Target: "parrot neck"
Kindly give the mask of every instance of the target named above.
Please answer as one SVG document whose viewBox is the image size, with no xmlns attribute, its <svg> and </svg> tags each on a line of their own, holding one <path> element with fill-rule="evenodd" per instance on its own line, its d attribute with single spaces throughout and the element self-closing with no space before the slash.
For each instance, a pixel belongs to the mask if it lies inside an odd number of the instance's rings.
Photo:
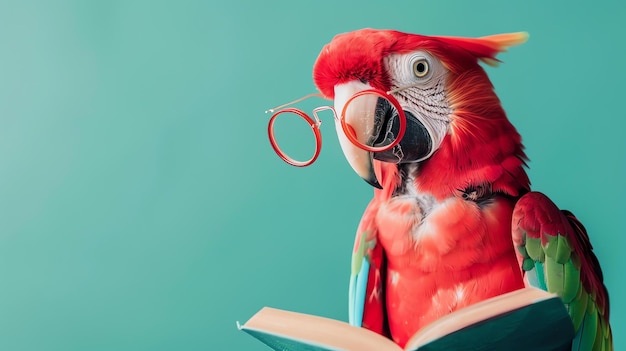
<svg viewBox="0 0 626 351">
<path fill-rule="evenodd" d="M 484 192 L 493 193 L 499 193 L 509 196 L 517 197 L 527 192 L 530 188 L 530 183 L 525 170 L 526 159 L 519 135 L 508 121 L 506 123 L 505 129 L 494 133 L 492 137 L 474 139 L 468 136 L 455 140 L 454 136 L 448 135 L 444 141 L 441 148 L 429 159 L 422 163 L 417 171 L 417 184 L 419 191 L 433 194 L 439 201 L 452 196 L 465 196 Z"/>
<path fill-rule="evenodd" d="M 464 74 L 451 74 L 448 79 L 447 96 L 451 112 L 448 132 L 436 151 L 430 158 L 415 164 L 400 165 L 374 160 L 374 166 L 377 177 L 383 189 L 377 191 L 378 195 L 388 198 L 400 194 L 406 194 L 409 187 L 417 194 L 432 195 L 438 202 L 454 196 L 463 197 L 477 189 L 487 190 L 491 193 L 499 193 L 516 198 L 530 189 L 530 183 L 524 168 L 527 159 L 524 153 L 520 135 L 508 119 L 493 88 L 484 71 L 477 65 L 473 69 L 462 70 Z"/>
<path fill-rule="evenodd" d="M 522 195 L 530 189 L 529 180 L 524 168 L 526 164 L 521 143 L 511 143 L 508 147 L 511 151 L 507 154 L 500 149 L 490 150 L 489 146 L 495 143 L 499 148 L 502 143 L 506 144 L 507 140 L 491 141 L 484 144 L 476 143 L 473 148 L 465 145 L 453 145 L 453 139 L 449 135 L 444 141 L 441 148 L 429 159 L 419 163 L 409 164 L 395 164 L 374 160 L 376 175 L 383 189 L 375 189 L 375 197 L 387 199 L 395 196 L 410 195 L 418 197 L 422 195 L 433 196 L 438 202 L 454 196 L 476 201 L 496 193 L 517 197 Z M 506 137 L 498 137 L 501 139 L 520 138 L 511 125 L 511 133 L 505 133 Z"/>
<path fill-rule="evenodd" d="M 421 163 L 416 177 L 421 192 L 431 193 L 439 200 L 453 196 L 462 196 L 466 189 L 487 189 L 491 192 L 517 197 L 530 189 L 530 183 L 524 168 L 527 159 L 524 153 L 520 135 L 510 122 L 484 70 L 478 66 L 474 69 L 467 70 L 462 74 L 454 74 L 449 77 L 448 96 L 452 112 L 449 117 L 451 122 L 448 133 L 437 151 L 428 159 Z"/>
</svg>

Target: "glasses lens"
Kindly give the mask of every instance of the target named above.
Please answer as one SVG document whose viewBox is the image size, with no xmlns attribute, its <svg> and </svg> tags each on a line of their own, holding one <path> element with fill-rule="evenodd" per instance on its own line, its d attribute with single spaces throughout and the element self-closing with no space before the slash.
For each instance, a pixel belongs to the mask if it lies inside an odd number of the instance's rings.
<svg viewBox="0 0 626 351">
<path fill-rule="evenodd" d="M 367 151 L 376 152 L 382 152 L 390 149 L 397 145 L 404 134 L 406 123 L 404 114 L 397 100 L 390 95 L 382 91 L 376 90 L 366 90 L 358 93 L 348 100 L 344 108 L 344 112 L 341 120 L 344 131 L 350 141 L 358 147 Z M 350 116 L 349 122 L 345 120 L 346 116 Z"/>
<path fill-rule="evenodd" d="M 301 111 L 296 109 L 286 109 L 275 114 L 270 121 L 268 130 L 270 141 L 274 149 L 281 159 L 290 164 L 301 167 L 306 166 L 314 162 L 318 155 L 321 147 L 321 136 L 315 121 Z"/>
</svg>

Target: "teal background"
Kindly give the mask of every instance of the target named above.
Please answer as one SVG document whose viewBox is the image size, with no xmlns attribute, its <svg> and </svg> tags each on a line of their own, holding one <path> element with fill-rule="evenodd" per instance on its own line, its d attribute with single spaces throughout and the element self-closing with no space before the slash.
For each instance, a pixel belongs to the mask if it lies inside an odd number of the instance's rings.
<svg viewBox="0 0 626 351">
<path fill-rule="evenodd" d="M 263 345 L 236 329 L 235 320 L 244 321 L 265 304 L 345 320 L 350 255 L 355 228 L 373 190 L 355 175 L 343 158 L 331 124 L 323 125 L 324 147 L 318 162 L 305 170 L 288 166 L 275 156 L 267 140 L 265 109 L 314 91 L 310 70 L 321 47 L 336 34 L 364 27 L 390 28 L 422 34 L 476 36 L 524 30 L 531 32 L 530 42 L 501 56 L 505 64 L 488 70 L 510 118 L 525 138 L 533 187 L 550 195 L 559 205 L 575 212 L 588 228 L 612 298 L 612 320 L 616 349 L 626 348 L 626 311 L 623 266 L 626 160 L 624 130 L 624 83 L 626 79 L 623 1 L 398 1 L 384 4 L 361 1 L 107 1 L 4 1 L 0 1 L 0 350 L 267 350 Z"/>
</svg>

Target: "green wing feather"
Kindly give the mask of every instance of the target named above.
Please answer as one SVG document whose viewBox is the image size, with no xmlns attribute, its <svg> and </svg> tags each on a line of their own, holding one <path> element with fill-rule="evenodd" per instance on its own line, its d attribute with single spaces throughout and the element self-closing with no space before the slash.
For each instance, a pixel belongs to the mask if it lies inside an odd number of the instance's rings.
<svg viewBox="0 0 626 351">
<path fill-rule="evenodd" d="M 522 197 L 516 205 L 513 215 L 513 240 L 516 247 L 517 257 L 528 284 L 558 294 L 567 308 L 576 332 L 576 336 L 572 344 L 572 350 L 613 350 L 612 336 L 609 321 L 609 300 L 607 291 L 603 283 L 602 272 L 584 227 L 570 212 L 561 210 L 543 194 L 536 192 L 530 192 Z"/>
</svg>

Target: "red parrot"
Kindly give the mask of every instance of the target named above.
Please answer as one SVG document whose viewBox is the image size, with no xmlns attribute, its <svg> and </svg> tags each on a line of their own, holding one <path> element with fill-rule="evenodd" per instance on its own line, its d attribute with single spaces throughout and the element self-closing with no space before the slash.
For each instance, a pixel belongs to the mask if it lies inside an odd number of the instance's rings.
<svg viewBox="0 0 626 351">
<path fill-rule="evenodd" d="M 559 294 L 569 311 L 576 333 L 572 350 L 612 350 L 612 338 L 609 323 L 609 301 L 601 270 L 584 227 L 570 212 L 562 211 L 543 193 L 531 191 L 521 137 L 507 118 L 491 82 L 479 62 L 497 65 L 496 55 L 508 47 L 526 42 L 527 33 L 502 34 L 479 38 L 427 36 L 388 30 L 363 29 L 335 36 L 321 51 L 314 66 L 314 82 L 323 96 L 334 101 L 334 110 L 340 112 L 355 93 L 370 89 L 387 92 L 399 102 L 406 117 L 406 129 L 399 143 L 385 152 L 371 152 L 358 147 L 348 140 L 338 118 L 336 125 L 341 146 L 348 161 L 357 174 L 376 188 L 358 227 L 353 255 L 350 285 L 350 322 L 387 336 L 403 347 L 411 336 L 426 325 L 451 312 L 491 297 L 532 285 Z M 398 137 L 399 114 L 385 99 L 369 97 L 352 101 L 343 115 L 358 141 L 366 145 L 378 146 L 390 137 Z"/>
</svg>

